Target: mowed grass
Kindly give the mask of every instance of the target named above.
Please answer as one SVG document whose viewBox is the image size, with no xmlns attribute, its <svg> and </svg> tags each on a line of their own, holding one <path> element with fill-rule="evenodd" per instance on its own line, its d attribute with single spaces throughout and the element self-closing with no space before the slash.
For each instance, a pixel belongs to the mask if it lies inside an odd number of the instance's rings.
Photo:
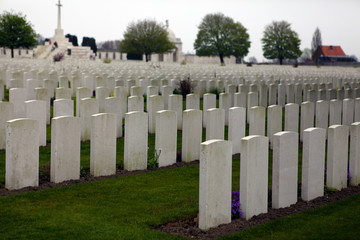
<svg viewBox="0 0 360 240">
<path fill-rule="evenodd" d="M 182 239 L 181 237 L 165 234 L 152 229 L 152 227 L 170 221 L 198 212 L 199 165 L 192 165 L 173 169 L 154 171 L 130 176 L 85 183 L 21 194 L 15 194 L 0 198 L 0 239 Z M 360 228 L 358 228 L 360 212 L 360 195 L 332 203 L 326 206 L 263 224 L 226 237 L 224 239 L 357 239 L 360 233 Z M 239 186 L 239 159 L 235 158 L 233 162 L 233 190 L 237 190 Z"/>
</svg>

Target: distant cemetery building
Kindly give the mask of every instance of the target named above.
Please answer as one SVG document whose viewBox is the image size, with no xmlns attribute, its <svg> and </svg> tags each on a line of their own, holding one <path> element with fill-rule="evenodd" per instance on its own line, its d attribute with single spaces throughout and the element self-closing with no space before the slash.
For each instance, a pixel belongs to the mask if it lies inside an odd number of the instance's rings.
<svg viewBox="0 0 360 240">
<path fill-rule="evenodd" d="M 313 59 L 315 62 L 317 58 L 318 59 L 318 63 L 327 63 L 346 62 L 354 62 L 355 60 L 351 57 L 347 56 L 341 47 L 342 46 L 336 46 L 331 45 L 327 46 L 319 46 L 315 53 L 314 54 Z"/>
</svg>

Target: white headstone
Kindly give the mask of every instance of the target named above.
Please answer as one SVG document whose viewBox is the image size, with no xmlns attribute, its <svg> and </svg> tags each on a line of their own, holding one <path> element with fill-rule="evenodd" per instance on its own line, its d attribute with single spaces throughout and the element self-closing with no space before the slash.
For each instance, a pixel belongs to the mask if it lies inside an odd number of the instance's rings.
<svg viewBox="0 0 360 240">
<path fill-rule="evenodd" d="M 342 125 L 334 125 L 329 127 L 328 132 L 327 160 L 327 176 L 326 183 L 328 187 L 333 188 L 340 190 L 347 186 L 347 175 L 348 153 L 348 145 L 349 127 Z"/>
<path fill-rule="evenodd" d="M 272 208 L 278 209 L 279 208 L 289 207 L 291 205 L 297 203 L 298 175 L 298 132 L 293 132 L 286 131 L 282 132 L 279 132 L 273 135 L 273 157 L 272 180 Z"/>
<path fill-rule="evenodd" d="M 130 95 L 132 96 L 136 96 L 143 97 L 143 88 L 139 86 L 132 86 L 130 90 Z"/>
<path fill-rule="evenodd" d="M 286 86 L 283 84 L 279 84 L 278 87 L 278 105 L 283 106 L 285 106 L 285 102 L 286 90 Z"/>
<path fill-rule="evenodd" d="M 316 102 L 316 122 L 315 126 L 319 128 L 322 128 L 327 130 L 328 126 L 329 112 L 329 103 L 326 101 L 320 100 Z"/>
<path fill-rule="evenodd" d="M 38 121 L 39 129 L 39 146 L 46 146 L 46 135 L 47 137 L 46 130 L 46 103 L 45 101 L 37 100 L 30 100 L 25 102 L 26 116 L 27 118 L 36 120 Z"/>
<path fill-rule="evenodd" d="M 67 116 L 74 116 L 74 101 L 69 99 L 58 99 L 54 101 L 54 107 L 53 109 L 54 113 L 54 117 Z"/>
<path fill-rule="evenodd" d="M 219 139 L 223 140 L 224 138 L 225 118 L 225 110 L 223 109 L 214 108 L 207 110 L 206 129 L 206 140 Z"/>
<path fill-rule="evenodd" d="M 215 94 L 207 93 L 203 95 L 203 126 L 205 129 L 206 125 L 206 120 L 207 110 L 212 108 L 216 108 L 216 96 Z"/>
<path fill-rule="evenodd" d="M 357 97 L 354 101 L 354 122 L 360 122 L 360 96 L 358 99 Z"/>
<path fill-rule="evenodd" d="M 49 125 L 50 123 L 50 99 L 49 90 L 45 88 L 35 88 L 35 99 L 37 100 L 41 100 L 46 102 L 46 124 Z"/>
<path fill-rule="evenodd" d="M 182 95 L 177 95 L 171 94 L 173 95 L 169 95 L 169 98 L 168 109 L 176 112 L 177 114 L 177 129 L 180 130 L 182 129 L 182 123 L 183 103 L 183 99 Z"/>
<path fill-rule="evenodd" d="M 224 109 L 225 113 L 225 125 L 228 126 L 229 116 L 229 109 L 231 106 L 231 98 L 229 94 L 227 93 L 220 93 L 219 98 L 219 107 L 220 109 Z"/>
<path fill-rule="evenodd" d="M 239 92 L 234 94 L 234 107 L 242 107 L 246 109 L 247 105 L 247 94 L 242 92 Z"/>
<path fill-rule="evenodd" d="M 163 97 L 161 96 L 155 95 L 151 95 L 153 96 L 149 96 L 147 100 L 147 111 L 149 115 L 149 124 L 148 122 L 149 129 L 149 133 L 155 133 L 155 126 L 156 128 L 155 121 L 155 115 L 157 111 L 165 110 L 164 109 L 164 104 Z"/>
<path fill-rule="evenodd" d="M 156 113 L 156 122 L 155 145 L 155 153 L 158 157 L 159 167 L 167 166 L 176 163 L 177 149 L 177 119 L 175 111 L 167 110 L 163 110 Z"/>
<path fill-rule="evenodd" d="M 200 159 L 200 145 L 202 141 L 202 114 L 200 110 L 190 109 L 183 112 L 182 145 L 182 162 L 188 162 Z"/>
<path fill-rule="evenodd" d="M 91 98 L 84 98 L 80 100 L 80 113 L 81 133 L 81 141 L 85 141 L 90 140 L 91 136 L 91 115 L 99 113 L 99 104 L 97 99 Z"/>
<path fill-rule="evenodd" d="M 13 103 L 14 107 L 14 118 L 22 118 L 26 117 L 25 106 L 25 102 L 27 98 L 27 90 L 24 88 L 11 88 L 9 91 L 9 102 Z"/>
<path fill-rule="evenodd" d="M 147 89 L 147 97 L 154 95 L 160 95 L 158 94 L 159 92 L 159 87 L 157 86 L 148 86 Z"/>
<path fill-rule="evenodd" d="M 109 89 L 105 87 L 101 86 L 100 87 L 96 87 L 96 99 L 98 100 L 99 104 L 99 111 L 100 113 L 104 113 L 105 111 L 105 102 L 104 104 L 105 98 L 109 97 Z"/>
<path fill-rule="evenodd" d="M 277 94 L 278 88 L 276 84 L 273 83 L 269 85 L 269 105 L 276 105 L 277 101 Z"/>
<path fill-rule="evenodd" d="M 302 85 L 300 83 L 296 83 L 295 86 L 295 103 L 299 105 L 301 105 L 302 101 Z"/>
<path fill-rule="evenodd" d="M 27 100 L 35 100 L 35 88 L 39 87 L 38 86 L 38 80 L 36 79 L 27 79 L 26 82 L 27 96 Z"/>
<path fill-rule="evenodd" d="M 301 103 L 301 113 L 300 132 L 300 139 L 302 142 L 303 138 L 303 132 L 305 129 L 310 128 L 314 126 L 314 103 L 309 101 L 308 101 Z"/>
<path fill-rule="evenodd" d="M 105 112 L 114 114 L 117 116 L 116 121 L 117 123 L 116 128 L 117 130 L 116 137 L 119 138 L 123 136 L 123 129 L 122 124 L 125 113 L 124 109 L 122 106 L 122 104 L 120 98 L 113 97 L 109 97 L 105 99 Z"/>
<path fill-rule="evenodd" d="M 360 184 L 360 122 L 356 122 L 350 125 L 350 152 L 349 169 L 350 181 L 350 185 L 355 186 L 356 186 Z"/>
<path fill-rule="evenodd" d="M 76 179 L 80 179 L 80 119 L 75 117 L 67 116 L 60 117 L 52 118 L 51 131 L 51 158 L 50 177 L 50 181 L 57 183 L 69 180 Z"/>
<path fill-rule="evenodd" d="M 222 224 L 231 223 L 231 184 L 232 180 L 231 178 L 232 172 L 231 143 L 223 140 L 210 140 L 201 144 L 200 165 L 199 188 L 199 228 L 205 230 Z"/>
<path fill-rule="evenodd" d="M 248 93 L 247 106 L 247 122 L 249 122 L 250 113 L 249 115 L 249 113 L 251 108 L 257 106 L 259 106 L 258 101 L 258 93 L 256 92 L 250 92 Z"/>
<path fill-rule="evenodd" d="M 319 128 L 309 128 L 304 130 L 303 144 L 302 163 L 302 179 L 301 183 L 302 185 L 301 198 L 305 201 L 309 201 L 323 195 L 324 193 L 324 177 L 325 155 L 325 147 L 326 133 L 325 129 Z"/>
<path fill-rule="evenodd" d="M 167 86 L 163 86 L 161 87 L 161 91 L 164 101 L 164 109 L 167 110 L 169 109 L 169 97 L 173 92 L 173 88 L 170 86 L 165 85 Z"/>
<path fill-rule="evenodd" d="M 128 98 L 128 112 L 137 111 L 144 111 L 144 98 L 141 96 L 131 96 L 129 97 Z"/>
<path fill-rule="evenodd" d="M 339 125 L 341 124 L 342 108 L 342 101 L 333 99 L 335 100 L 331 100 L 329 106 L 329 126 L 335 125 Z"/>
<path fill-rule="evenodd" d="M 39 142 L 33 139 L 39 139 L 39 125 L 37 120 L 29 119 L 14 119 L 7 122 L 6 131 L 6 152 L 5 187 L 10 190 L 19 189 L 30 186 L 38 186 L 39 180 Z"/>
<path fill-rule="evenodd" d="M 285 105 L 285 124 L 284 129 L 285 131 L 289 131 L 298 132 L 299 130 L 299 105 L 295 103 L 290 103 Z"/>
<path fill-rule="evenodd" d="M 91 143 L 90 166 L 90 174 L 96 177 L 99 176 L 115 175 L 116 171 L 116 115 L 108 113 L 102 113 L 98 114 L 91 115 Z"/>
<path fill-rule="evenodd" d="M 80 87 L 76 89 L 76 116 L 79 117 L 80 111 L 80 100 L 84 98 L 91 98 L 92 94 L 91 90 L 88 88 L 82 87 Z"/>
<path fill-rule="evenodd" d="M 233 107 L 229 109 L 229 121 L 228 134 L 228 138 L 232 143 L 232 154 L 236 154 L 241 153 L 241 140 L 244 136 L 245 138 L 246 124 L 246 108 L 240 107 Z"/>
<path fill-rule="evenodd" d="M 68 88 L 64 88 L 60 87 L 62 88 L 56 88 L 55 91 L 56 99 L 71 99 L 72 95 L 72 90 Z"/>
<path fill-rule="evenodd" d="M 148 147 L 148 113 L 142 112 L 129 112 L 125 114 L 125 132 L 124 155 L 124 170 L 133 171 L 138 170 L 142 170 L 147 169 Z"/>
<path fill-rule="evenodd" d="M 200 100 L 199 95 L 195 94 L 188 94 L 186 97 L 186 110 L 189 109 L 198 109 L 199 111 L 200 107 Z"/>
<path fill-rule="evenodd" d="M 14 113 L 14 107 L 13 103 L 9 102 L 0 102 L 0 150 L 4 150 L 6 147 L 6 125 L 9 120 L 13 119 Z"/>
<path fill-rule="evenodd" d="M 240 207 L 244 216 L 247 220 L 256 215 L 267 212 L 268 198 L 268 138 L 264 136 L 248 136 L 242 139 L 241 165 L 240 168 L 240 201 L 241 205 Z"/>
<path fill-rule="evenodd" d="M 292 84 L 287 84 L 286 89 L 286 95 L 287 101 L 285 102 L 290 103 L 295 103 L 295 98 L 294 85 Z"/>
<path fill-rule="evenodd" d="M 256 106 L 257 107 L 252 107 L 249 112 L 249 135 L 260 135 L 265 136 L 265 109 L 264 107 Z"/>
<path fill-rule="evenodd" d="M 343 102 L 342 122 L 343 126 L 344 125 L 350 126 L 354 121 L 354 100 L 352 99 L 344 99 Z"/>
</svg>

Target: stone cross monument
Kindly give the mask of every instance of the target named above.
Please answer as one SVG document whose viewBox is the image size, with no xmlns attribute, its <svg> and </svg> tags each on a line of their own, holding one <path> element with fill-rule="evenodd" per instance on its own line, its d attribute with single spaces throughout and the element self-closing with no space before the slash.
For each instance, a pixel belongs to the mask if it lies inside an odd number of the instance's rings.
<svg viewBox="0 0 360 240">
<path fill-rule="evenodd" d="M 60 0 L 57 1 L 59 2 L 55 5 L 58 7 L 57 26 L 57 29 L 55 29 L 55 35 L 52 39 L 53 43 L 54 42 L 56 41 L 59 44 L 66 42 L 68 42 L 64 35 L 64 31 L 65 30 L 61 29 L 61 7 L 63 6 L 60 1 Z"/>
<path fill-rule="evenodd" d="M 62 6 L 60 0 L 59 0 L 57 5 L 55 6 L 58 6 L 58 23 L 57 21 L 58 25 L 57 23 L 57 29 L 61 29 L 61 8 Z"/>
</svg>

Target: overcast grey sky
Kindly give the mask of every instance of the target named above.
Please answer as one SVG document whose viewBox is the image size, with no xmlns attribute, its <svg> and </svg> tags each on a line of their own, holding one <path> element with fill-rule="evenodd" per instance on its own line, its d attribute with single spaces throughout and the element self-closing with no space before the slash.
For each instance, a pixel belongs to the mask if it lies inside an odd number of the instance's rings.
<svg viewBox="0 0 360 240">
<path fill-rule="evenodd" d="M 69 33 L 77 36 L 80 44 L 83 36 L 94 37 L 97 42 L 108 40 L 122 39 L 124 31 L 130 22 L 146 18 L 150 18 L 164 23 L 168 18 L 172 31 L 183 41 L 183 53 L 194 53 L 193 45 L 198 29 L 197 27 L 206 14 L 220 12 L 243 24 L 248 30 L 251 42 L 251 47 L 247 57 L 254 56 L 261 62 L 263 58 L 261 40 L 265 26 L 274 21 L 285 20 L 292 24 L 291 28 L 298 33 L 301 40 L 301 50 L 311 47 L 311 40 L 316 27 L 320 28 L 322 35 L 323 45 L 340 45 L 347 55 L 356 55 L 360 60 L 360 0 L 181 0 L 177 1 L 169 0 L 104 0 L 100 1 L 90 0 L 61 0 L 62 6 L 62 24 L 65 34 Z M 36 32 L 46 37 L 52 37 L 57 26 L 57 0 L 0 0 L 0 7 L 1 13 L 5 10 L 13 10 L 17 12 L 22 12 L 33 25 Z"/>
</svg>

